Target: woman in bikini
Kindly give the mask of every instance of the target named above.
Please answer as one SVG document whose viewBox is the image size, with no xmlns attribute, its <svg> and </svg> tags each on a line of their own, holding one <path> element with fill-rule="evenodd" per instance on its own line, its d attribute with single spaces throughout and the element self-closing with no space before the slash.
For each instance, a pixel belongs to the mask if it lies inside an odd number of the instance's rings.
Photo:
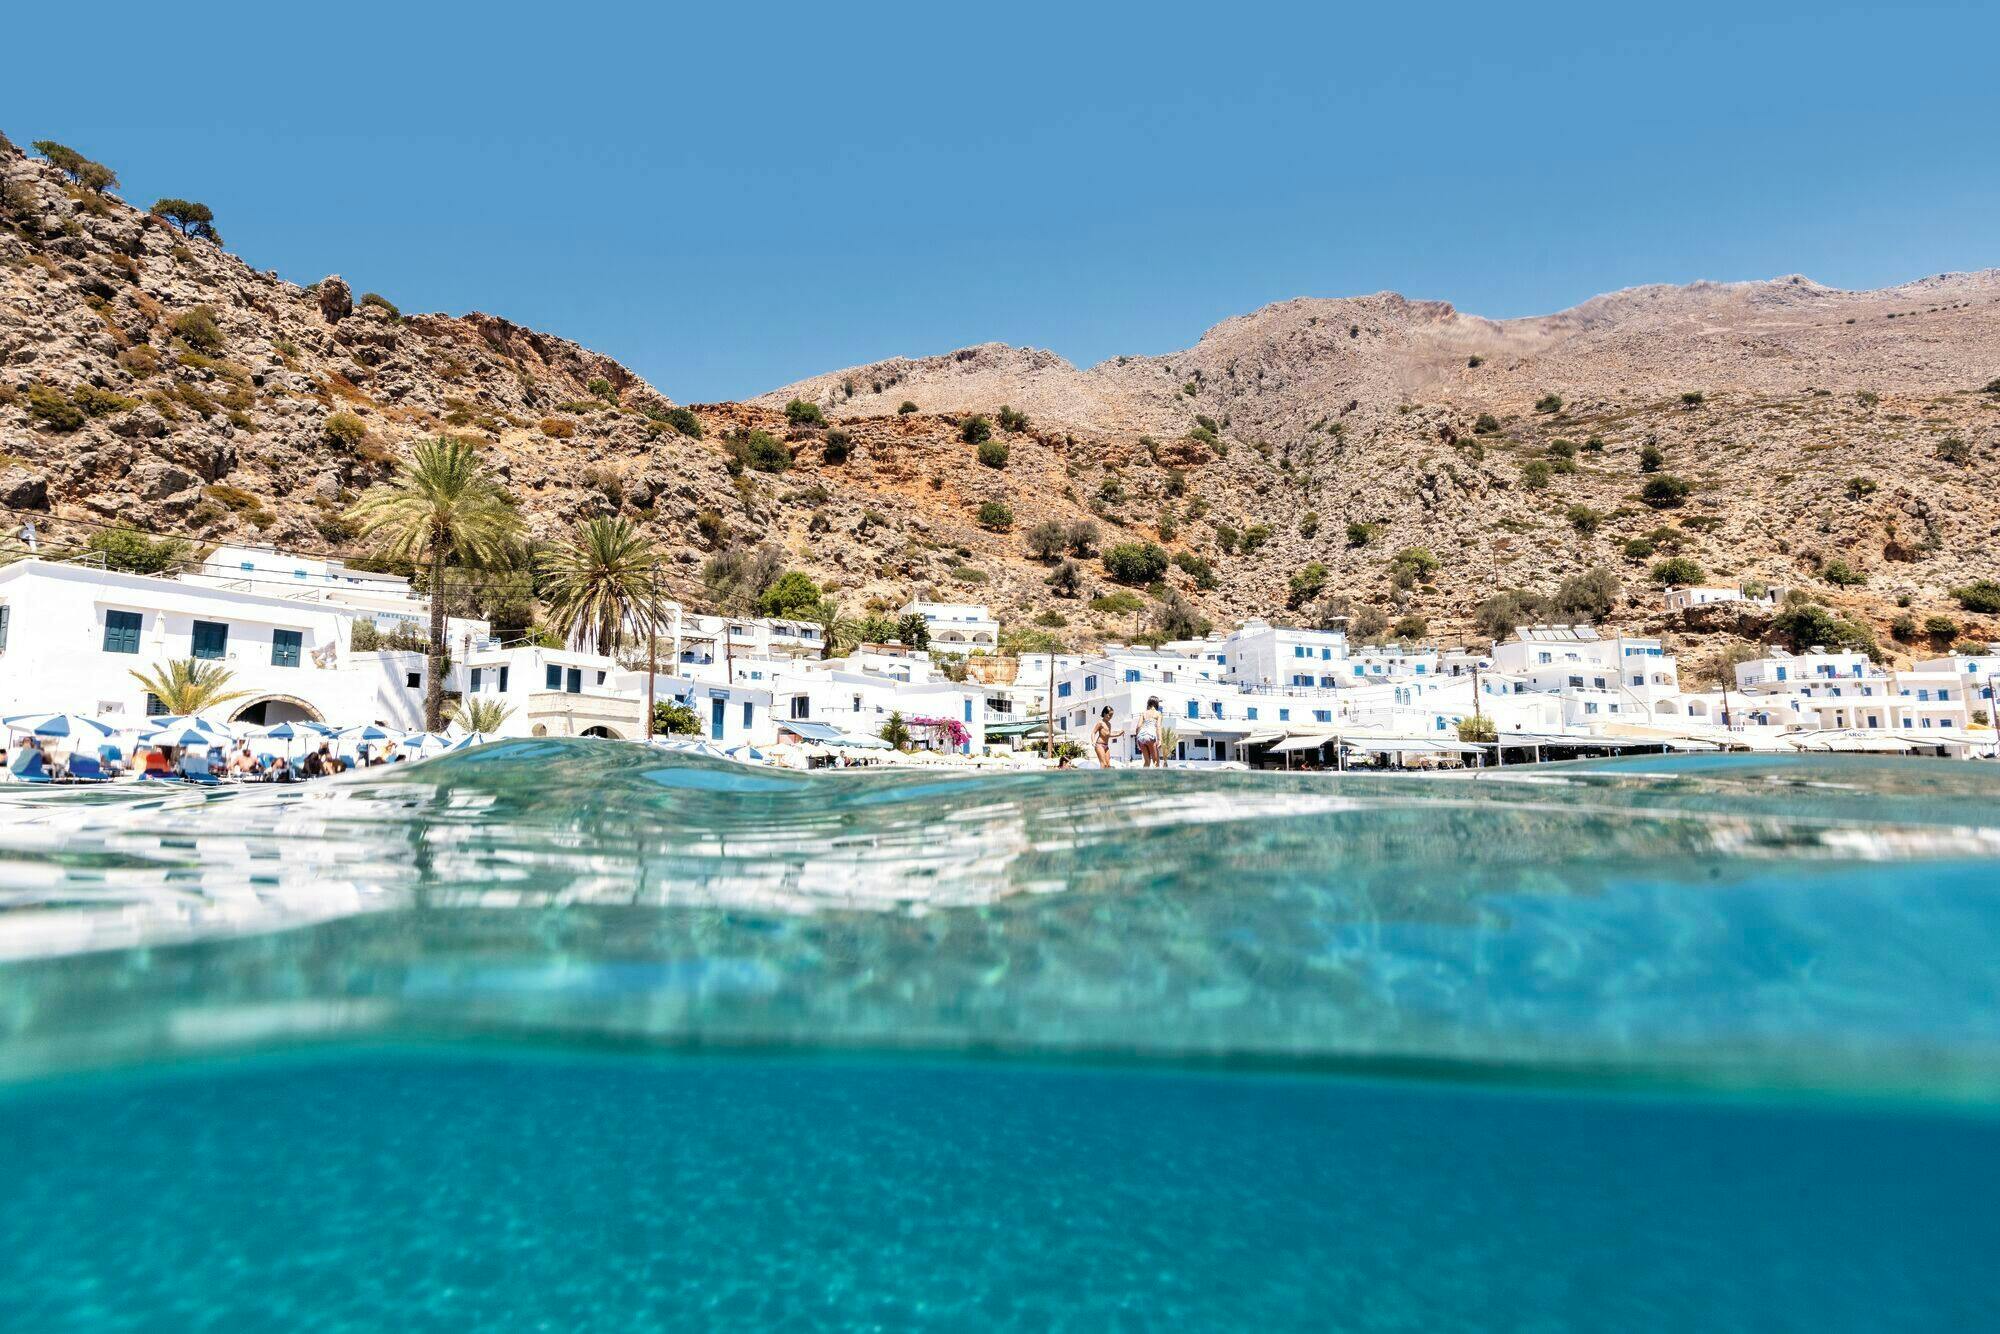
<svg viewBox="0 0 2000 1334">
<path fill-rule="evenodd" d="M 1134 733 L 1134 740 L 1142 756 L 1143 768 L 1160 767 L 1164 764 L 1160 752 L 1160 741 L 1163 729 L 1163 719 L 1160 709 L 1160 700 L 1156 697 L 1149 698 Z"/>
<path fill-rule="evenodd" d="M 1114 730 L 1111 725 L 1113 713 L 1112 707 L 1107 705 L 1102 710 L 1092 729 L 1091 739 L 1099 767 L 1105 769 L 1111 768 L 1110 747 L 1111 741 L 1123 735 L 1121 731 Z"/>
</svg>

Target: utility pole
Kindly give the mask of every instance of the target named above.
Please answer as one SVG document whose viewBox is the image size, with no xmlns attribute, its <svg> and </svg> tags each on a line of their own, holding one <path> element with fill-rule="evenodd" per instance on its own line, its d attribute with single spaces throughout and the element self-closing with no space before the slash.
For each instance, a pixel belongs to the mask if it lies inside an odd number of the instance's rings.
<svg viewBox="0 0 2000 1334">
<path fill-rule="evenodd" d="M 1048 700 L 1045 718 L 1045 753 L 1051 761 L 1055 761 L 1055 718 L 1054 714 L 1055 692 L 1056 653 L 1052 648 L 1048 653 Z"/>
<path fill-rule="evenodd" d="M 643 733 L 645 740 L 649 742 L 653 739 L 655 722 L 655 694 L 657 670 L 658 624 L 658 561 L 653 561 L 650 571 L 650 594 L 647 618 L 648 658 L 648 672 L 646 702 L 646 714 Z"/>
<path fill-rule="evenodd" d="M 1484 731 L 1479 725 L 1482 717 L 1481 710 L 1480 670 L 1478 660 L 1475 655 L 1472 665 L 1472 682 L 1474 694 L 1474 710 L 1475 734 Z M 1500 762 L 1500 750 L 1496 720 L 1496 749 L 1495 753 L 1496 767 Z"/>
</svg>

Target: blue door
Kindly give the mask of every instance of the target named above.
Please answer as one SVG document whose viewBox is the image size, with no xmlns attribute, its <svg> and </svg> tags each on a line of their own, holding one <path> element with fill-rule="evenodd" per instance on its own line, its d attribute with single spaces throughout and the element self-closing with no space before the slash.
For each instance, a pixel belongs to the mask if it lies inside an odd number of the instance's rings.
<svg viewBox="0 0 2000 1334">
<path fill-rule="evenodd" d="M 726 703 L 723 698 L 718 697 L 711 699 L 711 717 L 710 722 L 711 738 L 718 740 L 722 739 L 725 725 L 725 709 Z"/>
</svg>

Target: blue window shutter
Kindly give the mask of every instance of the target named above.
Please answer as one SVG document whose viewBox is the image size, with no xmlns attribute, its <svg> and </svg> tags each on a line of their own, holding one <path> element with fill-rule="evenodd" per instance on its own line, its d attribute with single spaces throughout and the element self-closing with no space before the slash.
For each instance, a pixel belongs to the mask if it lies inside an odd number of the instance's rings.
<svg viewBox="0 0 2000 1334">
<path fill-rule="evenodd" d="M 302 652 L 302 631 L 275 629 L 273 633 L 271 662 L 274 667 L 300 667 Z"/>
<path fill-rule="evenodd" d="M 562 686 L 562 670 L 560 666 L 555 664 L 549 664 L 546 668 L 545 687 L 550 690 L 560 690 Z"/>
<path fill-rule="evenodd" d="M 112 610 L 106 613 L 103 650 L 112 653 L 135 654 L 139 652 L 139 638 L 143 619 L 139 613 Z"/>
<path fill-rule="evenodd" d="M 227 650 L 228 628 L 226 623 L 198 620 L 193 621 L 191 655 L 196 659 L 219 660 L 225 657 Z"/>
</svg>

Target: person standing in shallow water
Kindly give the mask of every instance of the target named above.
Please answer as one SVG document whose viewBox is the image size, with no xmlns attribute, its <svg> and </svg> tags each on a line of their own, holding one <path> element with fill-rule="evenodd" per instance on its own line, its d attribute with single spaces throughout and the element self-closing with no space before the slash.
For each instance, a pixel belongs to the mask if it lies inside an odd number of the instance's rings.
<svg viewBox="0 0 2000 1334">
<path fill-rule="evenodd" d="M 1102 708 L 1100 715 L 1093 725 L 1091 738 L 1097 761 L 1101 768 L 1108 769 L 1112 767 L 1110 755 L 1110 742 L 1124 734 L 1112 729 L 1111 722 L 1114 710 L 1108 705 Z"/>
<path fill-rule="evenodd" d="M 1165 726 L 1158 697 L 1149 697 L 1134 733 L 1134 739 L 1142 758 L 1143 768 L 1160 767 L 1163 763 L 1160 751 L 1160 741 Z"/>
</svg>

